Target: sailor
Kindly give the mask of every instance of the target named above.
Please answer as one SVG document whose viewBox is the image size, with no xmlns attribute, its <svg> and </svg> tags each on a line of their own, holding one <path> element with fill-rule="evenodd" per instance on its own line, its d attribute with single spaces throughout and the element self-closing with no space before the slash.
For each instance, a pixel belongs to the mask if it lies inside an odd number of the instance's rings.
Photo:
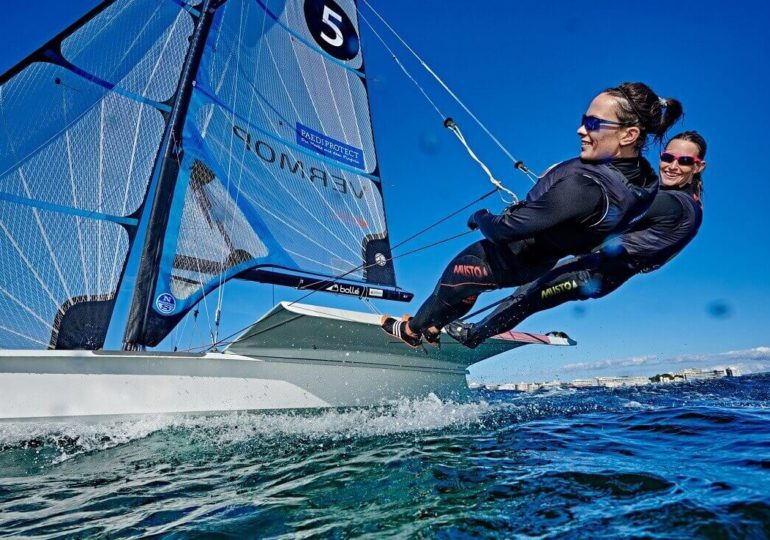
<svg viewBox="0 0 770 540">
<path fill-rule="evenodd" d="M 661 154 L 659 167 L 661 188 L 649 210 L 629 231 L 610 241 L 594 252 L 571 259 L 559 265 L 540 279 L 519 288 L 491 314 L 476 325 L 454 321 L 445 328 L 450 335 L 472 349 L 487 338 L 512 328 L 534 313 L 557 306 L 569 301 L 603 297 L 619 287 L 634 275 L 656 270 L 673 258 L 696 236 L 702 221 L 702 174 L 706 166 L 705 158 L 707 145 L 705 139 L 695 131 L 687 131 L 673 136 Z"/>
<path fill-rule="evenodd" d="M 660 141 L 667 130 L 682 114 L 681 104 L 676 100 L 659 98 L 646 84 L 634 82 L 607 89 L 595 97 L 584 115 L 577 131 L 582 144 L 579 157 L 561 163 L 548 170 L 531 189 L 525 201 L 510 207 L 499 216 L 482 209 L 469 217 L 468 226 L 481 232 L 485 238 L 464 249 L 448 264 L 433 292 L 412 318 L 406 317 L 400 321 L 386 315 L 381 320 L 382 329 L 413 347 L 419 346 L 423 339 L 436 343 L 441 327 L 469 312 L 480 293 L 500 288 L 521 285 L 537 279 L 553 268 L 561 257 L 589 252 L 612 235 L 623 231 L 649 208 L 658 188 L 657 176 L 640 152 L 650 136 Z"/>
</svg>

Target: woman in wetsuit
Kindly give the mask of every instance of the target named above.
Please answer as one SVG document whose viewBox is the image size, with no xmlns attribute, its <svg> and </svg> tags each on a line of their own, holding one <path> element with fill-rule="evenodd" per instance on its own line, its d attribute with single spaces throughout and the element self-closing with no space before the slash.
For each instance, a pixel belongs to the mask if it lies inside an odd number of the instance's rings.
<svg viewBox="0 0 770 540">
<path fill-rule="evenodd" d="M 469 227 L 479 230 L 485 238 L 461 251 L 445 269 L 434 291 L 413 317 L 399 321 L 386 315 L 381 322 L 385 331 L 415 348 L 423 340 L 435 342 L 443 326 L 467 313 L 481 292 L 527 283 L 545 274 L 563 257 L 589 252 L 612 235 L 624 230 L 648 209 L 658 189 L 657 176 L 640 152 L 650 135 L 660 141 L 667 130 L 682 114 L 681 104 L 677 100 L 660 98 L 644 83 L 625 83 L 602 92 L 593 99 L 577 131 L 581 142 L 580 156 L 552 167 L 529 192 L 525 201 L 510 207 L 499 216 L 482 209 L 472 215 L 468 223 Z"/>
<path fill-rule="evenodd" d="M 660 172 L 661 188 L 649 210 L 629 231 L 612 240 L 596 251 L 562 263 L 540 279 L 518 289 L 490 315 L 476 325 L 456 321 L 447 325 L 446 330 L 453 337 L 472 349 L 487 338 L 512 328 L 534 313 L 557 306 L 569 301 L 603 297 L 619 287 L 634 275 L 656 270 L 676 255 L 696 236 L 702 221 L 702 173 L 706 166 L 705 158 L 707 145 L 705 139 L 696 131 L 687 131 L 673 136 L 660 156 Z"/>
</svg>

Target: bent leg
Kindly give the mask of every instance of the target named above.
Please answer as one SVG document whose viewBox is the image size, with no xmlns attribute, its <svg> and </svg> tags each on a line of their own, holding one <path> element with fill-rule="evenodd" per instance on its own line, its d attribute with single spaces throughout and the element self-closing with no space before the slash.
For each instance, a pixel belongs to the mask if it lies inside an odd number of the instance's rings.
<svg viewBox="0 0 770 540">
<path fill-rule="evenodd" d="M 489 241 L 483 240 L 470 245 L 452 259 L 442 274 L 433 292 L 426 300 L 409 322 L 409 329 L 416 333 L 421 333 L 432 327 L 441 328 L 449 322 L 468 313 L 472 308 L 479 294 L 500 287 L 499 272 L 494 261 L 495 257 L 491 251 L 498 248 Z"/>
<path fill-rule="evenodd" d="M 597 252 L 580 256 L 560 264 L 540 279 L 518 288 L 506 301 L 501 304 L 487 317 L 469 329 L 468 337 L 471 341 L 478 342 L 513 328 L 532 314 L 572 301 L 603 297 L 618 288 L 636 273 L 635 266 L 624 256 L 611 257 Z"/>
</svg>

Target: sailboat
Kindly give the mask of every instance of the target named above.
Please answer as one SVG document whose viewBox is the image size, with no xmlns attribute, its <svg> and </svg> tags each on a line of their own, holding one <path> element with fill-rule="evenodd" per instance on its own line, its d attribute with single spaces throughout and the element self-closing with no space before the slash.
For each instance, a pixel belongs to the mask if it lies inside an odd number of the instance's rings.
<svg viewBox="0 0 770 540">
<path fill-rule="evenodd" d="M 511 332 L 470 351 L 445 336 L 443 347 L 412 350 L 384 335 L 375 314 L 287 302 L 279 303 L 220 352 L 163 352 L 154 350 L 195 306 L 230 280 L 237 279 L 368 299 L 409 302 L 413 295 L 397 286 L 370 112 L 355 0 L 106 0 L 0 77 L 0 372 L 0 420 L 30 420 L 123 415 L 372 405 L 433 394 L 442 399 L 467 399 L 466 368 L 476 362 L 526 344 L 570 345 L 568 338 Z M 122 350 L 105 350 L 107 335 L 122 332 Z"/>
</svg>

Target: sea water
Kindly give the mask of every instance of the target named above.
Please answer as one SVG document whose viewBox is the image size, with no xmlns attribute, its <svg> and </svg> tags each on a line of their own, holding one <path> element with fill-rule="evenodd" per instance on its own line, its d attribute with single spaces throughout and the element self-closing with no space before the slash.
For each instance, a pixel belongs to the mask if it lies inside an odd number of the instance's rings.
<svg viewBox="0 0 770 540">
<path fill-rule="evenodd" d="M 770 374 L 692 383 L 617 389 L 556 390 L 532 394 L 480 391 L 474 404 L 445 403 L 433 398 L 377 408 L 304 412 L 246 413 L 199 417 L 157 417 L 92 424 L 0 424 L 0 537 L 215 538 L 413 538 L 538 537 L 764 538 L 770 536 Z"/>
</svg>

